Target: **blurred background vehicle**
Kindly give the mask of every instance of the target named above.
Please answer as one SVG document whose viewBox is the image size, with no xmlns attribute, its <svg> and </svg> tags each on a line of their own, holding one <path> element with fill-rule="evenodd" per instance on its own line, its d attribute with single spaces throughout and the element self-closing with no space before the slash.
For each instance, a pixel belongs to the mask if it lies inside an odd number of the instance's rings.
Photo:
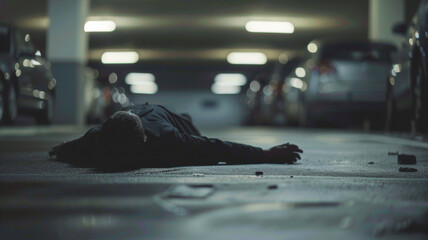
<svg viewBox="0 0 428 240">
<path fill-rule="evenodd" d="M 293 89 L 288 98 L 297 98 L 297 111 L 294 111 L 294 119 L 298 118 L 299 125 L 309 127 L 323 124 L 348 125 L 368 120 L 371 127 L 382 128 L 385 105 L 386 88 L 384 78 L 390 66 L 392 54 L 396 51 L 392 44 L 377 43 L 368 41 L 324 41 L 322 42 L 311 42 L 308 48 L 313 45 L 313 55 L 294 70 L 295 76 L 287 78 L 286 89 Z"/>
<path fill-rule="evenodd" d="M 250 84 L 247 88 L 246 94 L 247 98 L 247 105 L 250 109 L 249 120 L 252 124 L 275 125 L 283 127 L 286 123 L 288 118 L 285 112 L 284 104 L 283 87 L 284 83 L 283 79 L 290 74 L 292 70 L 294 70 L 295 65 L 299 63 L 299 57 L 290 57 L 289 61 L 287 56 L 285 60 L 281 58 L 274 65 L 272 73 L 268 75 L 264 74 L 258 75 L 256 79 L 250 83 Z M 267 81 L 262 79 L 267 75 Z"/>
<path fill-rule="evenodd" d="M 86 123 L 90 124 L 94 124 L 102 122 L 105 118 L 104 111 L 107 105 L 107 98 L 102 94 L 103 89 L 102 85 L 98 80 L 98 71 L 91 68 L 86 68 L 84 76 L 85 76 L 84 81 L 84 104 L 85 110 Z"/>
<path fill-rule="evenodd" d="M 273 92 L 271 87 L 269 85 L 269 75 L 265 73 L 259 73 L 250 83 L 246 94 L 248 107 L 249 111 L 248 110 L 247 124 L 252 125 L 262 125 L 265 123 L 267 116 L 267 111 L 265 102 L 266 100 L 271 101 L 270 99 Z"/>
<path fill-rule="evenodd" d="M 85 88 L 84 92 L 86 124 L 95 124 L 101 122 L 115 112 L 133 105 L 128 93 L 123 86 L 117 86 L 118 75 L 113 72 L 101 78 L 97 69 L 87 67 L 85 73 Z"/>
<path fill-rule="evenodd" d="M 18 113 L 29 114 L 35 117 L 37 123 L 42 124 L 48 124 L 52 122 L 54 111 L 55 93 L 54 89 L 56 84 L 56 81 L 51 72 L 51 65 L 32 44 L 30 35 L 22 33 L 18 28 L 2 25 L 0 28 L 0 69 L 2 78 L 3 90 L 2 99 L 3 106 L 2 123 L 11 124 L 16 120 Z"/>
<path fill-rule="evenodd" d="M 387 106 L 386 129 L 391 130 L 411 130 L 414 132 L 428 132 L 428 60 L 427 56 L 428 46 L 428 24 L 427 20 L 428 16 L 428 1 L 425 0 L 420 2 L 419 6 L 409 25 L 404 22 L 394 25 L 393 32 L 403 37 L 401 47 L 396 56 L 386 79 L 387 91 Z"/>
<path fill-rule="evenodd" d="M 107 100 L 107 104 L 104 110 L 104 118 L 105 118 L 111 115 L 115 112 L 127 107 L 132 106 L 133 104 L 130 100 L 124 88 L 122 87 L 108 87 L 108 86 L 103 88 L 104 96 Z"/>
<path fill-rule="evenodd" d="M 288 75 L 283 79 L 282 95 L 284 108 L 284 113 L 286 117 L 286 125 L 293 126 L 297 126 L 299 123 L 299 115 L 302 108 L 302 104 L 303 94 L 306 89 L 303 82 L 296 74 L 296 72 L 302 77 L 302 70 L 305 66 L 309 58 L 304 56 L 303 58 L 296 60 L 296 64 L 293 67 Z"/>
</svg>

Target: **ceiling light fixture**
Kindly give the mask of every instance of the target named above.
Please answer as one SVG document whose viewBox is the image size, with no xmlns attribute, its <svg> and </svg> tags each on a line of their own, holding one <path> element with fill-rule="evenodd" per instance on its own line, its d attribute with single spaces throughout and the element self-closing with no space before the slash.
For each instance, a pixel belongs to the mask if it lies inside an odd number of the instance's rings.
<svg viewBox="0 0 428 240">
<path fill-rule="evenodd" d="M 132 64 L 138 62 L 139 58 L 138 52 L 130 51 L 128 52 L 106 52 L 102 54 L 101 60 L 103 64 Z"/>
<path fill-rule="evenodd" d="M 116 23 L 113 21 L 108 20 L 104 21 L 87 21 L 84 26 L 84 31 L 87 32 L 111 32 L 115 30 L 116 28 Z"/>
<path fill-rule="evenodd" d="M 248 32 L 263 33 L 287 33 L 289 34 L 294 32 L 294 26 L 292 23 L 284 21 L 250 21 L 248 22 L 247 22 L 245 27 Z"/>
<path fill-rule="evenodd" d="M 138 85 L 148 83 L 153 83 L 155 80 L 155 76 L 151 73 L 142 73 L 132 72 L 128 74 L 127 74 L 125 78 L 125 83 L 131 85 Z"/>
<path fill-rule="evenodd" d="M 157 93 L 158 89 L 158 87 L 156 83 L 154 82 L 147 82 L 143 84 L 133 85 L 131 85 L 130 88 L 131 93 L 138 94 L 153 94 Z"/>
<path fill-rule="evenodd" d="M 241 87 L 239 86 L 223 85 L 219 85 L 215 83 L 211 86 L 211 91 L 215 94 L 236 94 L 240 93 L 241 89 Z"/>
<path fill-rule="evenodd" d="M 265 54 L 260 52 L 231 52 L 233 53 L 229 53 L 227 57 L 227 61 L 231 64 L 237 64 L 256 65 L 262 65 L 266 64 L 267 60 L 267 58 Z"/>
<path fill-rule="evenodd" d="M 242 86 L 246 84 L 247 83 L 247 79 L 245 75 L 238 73 L 220 73 L 222 74 L 217 74 L 214 79 L 215 83 L 215 84 L 225 86 Z"/>
</svg>

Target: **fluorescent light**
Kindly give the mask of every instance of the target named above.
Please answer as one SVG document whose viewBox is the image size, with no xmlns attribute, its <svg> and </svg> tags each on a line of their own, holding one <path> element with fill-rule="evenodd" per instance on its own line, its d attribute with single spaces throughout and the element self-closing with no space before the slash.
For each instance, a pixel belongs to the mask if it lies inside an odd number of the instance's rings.
<svg viewBox="0 0 428 240">
<path fill-rule="evenodd" d="M 295 69 L 295 73 L 297 77 L 302 78 L 304 78 L 306 76 L 306 72 L 304 68 L 300 67 L 299 67 Z"/>
<path fill-rule="evenodd" d="M 229 53 L 227 57 L 227 61 L 231 64 L 239 64 L 258 65 L 262 65 L 266 63 L 267 62 L 267 58 L 265 54 L 264 53 L 256 52 L 231 52 L 233 53 Z"/>
<path fill-rule="evenodd" d="M 137 52 L 130 51 L 130 52 L 104 52 L 101 58 L 102 63 L 107 64 L 130 64 L 138 62 L 139 58 L 139 56 Z"/>
<path fill-rule="evenodd" d="M 316 53 L 318 51 L 318 47 L 316 43 L 311 42 L 311 43 L 308 44 L 307 49 L 308 51 L 312 53 Z"/>
<path fill-rule="evenodd" d="M 106 20 L 108 21 L 87 21 L 84 26 L 84 31 L 87 32 L 111 32 L 115 30 L 116 29 L 116 25 L 114 21 Z"/>
<path fill-rule="evenodd" d="M 215 76 L 214 80 L 217 85 L 228 86 L 242 86 L 246 84 L 247 83 L 247 79 L 245 75 L 238 73 L 222 73 Z"/>
<path fill-rule="evenodd" d="M 156 83 L 152 82 L 144 82 L 146 83 L 135 85 L 131 85 L 130 87 L 130 91 L 135 94 L 153 94 L 157 93 L 158 89 L 158 87 Z"/>
<path fill-rule="evenodd" d="M 248 32 L 271 33 L 293 33 L 294 31 L 294 26 L 292 23 L 284 21 L 250 21 L 248 22 L 247 22 L 245 27 Z"/>
<path fill-rule="evenodd" d="M 126 75 L 125 79 L 125 83 L 131 85 L 136 85 L 148 83 L 152 83 L 155 81 L 155 77 L 153 74 L 149 73 L 130 73 Z"/>
<path fill-rule="evenodd" d="M 215 94 L 236 94 L 240 93 L 241 89 L 241 87 L 239 86 L 223 85 L 219 85 L 215 83 L 211 86 L 211 91 Z"/>
</svg>

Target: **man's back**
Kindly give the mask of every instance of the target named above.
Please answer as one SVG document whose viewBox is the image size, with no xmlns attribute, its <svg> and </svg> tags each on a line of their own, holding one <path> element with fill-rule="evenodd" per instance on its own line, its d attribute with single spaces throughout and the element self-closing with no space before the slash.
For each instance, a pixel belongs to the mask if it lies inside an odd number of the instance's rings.
<svg viewBox="0 0 428 240">
<path fill-rule="evenodd" d="M 160 132 L 167 127 L 172 127 L 177 129 L 180 133 L 198 136 L 200 136 L 200 134 L 196 127 L 192 123 L 190 117 L 183 115 L 179 115 L 169 110 L 163 106 L 146 103 L 144 104 L 138 105 L 125 109 L 132 111 L 139 116 L 141 120 L 146 131 L 155 135 L 159 136 Z"/>
</svg>

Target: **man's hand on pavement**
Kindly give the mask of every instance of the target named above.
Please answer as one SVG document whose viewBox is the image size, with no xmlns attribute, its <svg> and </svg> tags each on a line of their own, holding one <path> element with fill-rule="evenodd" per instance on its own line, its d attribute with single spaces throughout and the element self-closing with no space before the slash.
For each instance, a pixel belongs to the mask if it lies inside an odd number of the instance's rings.
<svg viewBox="0 0 428 240">
<path fill-rule="evenodd" d="M 299 154 L 304 152 L 296 145 L 287 143 L 285 144 L 280 145 L 270 148 L 269 150 L 265 150 L 266 157 L 266 161 L 269 163 L 276 163 L 281 164 L 283 163 L 292 164 L 294 163 L 301 158 Z"/>
<path fill-rule="evenodd" d="M 58 156 L 59 152 L 60 153 L 64 146 L 65 142 L 63 142 L 58 145 L 54 146 L 51 150 L 50 152 L 49 150 L 49 155 L 50 157 L 57 156 Z"/>
</svg>

